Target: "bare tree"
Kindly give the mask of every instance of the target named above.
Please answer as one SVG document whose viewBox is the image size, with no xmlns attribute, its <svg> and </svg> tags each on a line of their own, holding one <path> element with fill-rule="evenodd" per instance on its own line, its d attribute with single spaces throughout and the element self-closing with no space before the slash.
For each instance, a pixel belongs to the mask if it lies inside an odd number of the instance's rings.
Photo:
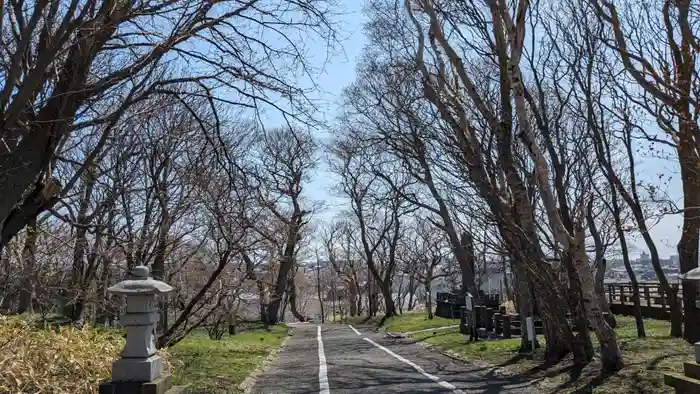
<svg viewBox="0 0 700 394">
<path fill-rule="evenodd" d="M 5 2 L 0 20 L 1 73 L 0 96 L 1 129 L 0 168 L 5 169 L 0 176 L 3 194 L 0 204 L 0 247 L 4 246 L 33 217 L 52 206 L 69 191 L 91 164 L 111 135 L 122 132 L 117 125 L 124 114 L 153 94 L 203 97 L 215 108 L 221 105 L 235 105 L 255 109 L 265 105 L 283 112 L 287 116 L 310 122 L 309 101 L 305 99 L 305 92 L 297 83 L 297 64 L 307 75 L 314 70 L 308 67 L 302 48 L 297 46 L 291 36 L 302 31 L 333 42 L 333 30 L 327 18 L 328 8 L 324 2 L 195 1 L 184 0 L 121 2 L 109 0 L 73 0 L 66 3 L 39 2 L 30 7 L 21 2 Z M 54 156 L 73 137 L 91 128 L 97 129 L 98 142 L 63 181 L 53 175 Z M 281 97 L 292 105 L 285 107 L 275 104 Z M 177 70 L 183 62 L 198 65 Z"/>
<path fill-rule="evenodd" d="M 365 143 L 380 144 L 397 162 L 392 174 L 382 169 L 376 173 L 408 202 L 431 213 L 428 218 L 445 233 L 449 240 L 462 271 L 462 296 L 467 292 L 476 293 L 474 265 L 475 259 L 473 248 L 469 249 L 462 241 L 471 238 L 471 234 L 460 233 L 454 210 L 444 194 L 445 184 L 442 174 L 449 173 L 453 169 L 441 162 L 442 146 L 438 135 L 433 131 L 438 120 L 435 114 L 431 113 L 415 79 L 411 77 L 412 69 L 391 63 L 371 56 L 366 56 L 358 71 L 358 81 L 346 91 L 346 112 L 344 122 L 348 135 Z M 405 174 L 415 186 L 404 192 L 396 179 L 398 173 Z"/>
<path fill-rule="evenodd" d="M 698 75 L 696 63 L 697 50 L 700 46 L 696 32 L 691 28 L 692 18 L 697 18 L 697 9 L 691 5 L 691 1 L 665 1 L 647 4 L 627 4 L 620 6 L 609 1 L 591 0 L 587 3 L 606 27 L 606 31 L 591 33 L 598 34 L 606 45 L 616 54 L 623 69 L 641 91 L 640 93 L 618 82 L 617 87 L 635 103 L 653 117 L 663 134 L 658 136 L 643 131 L 643 135 L 652 140 L 672 147 L 677 152 L 683 188 L 683 226 L 678 247 L 682 274 L 698 266 L 698 240 L 700 236 L 700 215 L 696 212 L 700 204 L 700 182 L 696 172 L 700 162 L 697 118 L 698 110 Z M 684 337 L 692 343 L 700 339 L 700 310 L 693 307 L 697 292 L 696 284 L 686 283 L 683 289 L 683 302 L 685 306 Z M 669 292 L 669 296 L 675 299 L 675 293 Z"/>
<path fill-rule="evenodd" d="M 449 252 L 450 248 L 445 244 L 443 235 L 435 232 L 433 228 L 419 217 L 415 224 L 416 238 L 407 244 L 406 248 L 410 255 L 411 264 L 407 267 L 406 271 L 418 281 L 424 288 L 426 298 L 425 303 L 429 320 L 433 318 L 433 313 L 432 284 L 435 280 L 446 276 L 449 271 L 450 259 L 452 257 Z"/>
<path fill-rule="evenodd" d="M 368 280 L 370 315 L 376 313 L 377 305 L 369 280 L 371 279 L 382 292 L 386 318 L 396 315 L 392 282 L 397 263 L 396 250 L 402 231 L 402 217 L 416 208 L 408 206 L 402 196 L 382 182 L 378 168 L 370 165 L 370 147 L 359 145 L 357 140 L 338 138 L 329 149 L 333 156 L 330 163 L 331 169 L 341 177 L 340 189 L 343 194 L 349 198 L 353 219 L 357 223 L 362 252 L 369 271 Z M 384 260 L 380 260 L 383 254 Z"/>
<path fill-rule="evenodd" d="M 512 258 L 516 283 L 520 284 L 518 293 L 522 303 L 529 303 L 536 299 L 544 322 L 548 358 L 555 360 L 573 349 L 576 362 L 586 362 L 592 358 L 592 346 L 588 335 L 579 333 L 576 341 L 566 318 L 563 289 L 555 282 L 548 266 L 541 263 L 544 257 L 538 237 L 534 216 L 533 197 L 537 189 L 533 188 L 536 172 L 522 166 L 523 154 L 513 139 L 513 120 L 518 113 L 512 103 L 518 80 L 513 80 L 512 69 L 520 49 L 509 45 L 522 45 L 523 36 L 514 43 L 512 34 L 505 38 L 503 29 L 509 26 L 504 15 L 505 5 L 493 2 L 482 5 L 453 4 L 449 7 L 436 8 L 432 1 L 420 1 L 416 3 L 405 2 L 405 8 L 417 39 L 417 47 L 413 56 L 424 88 L 425 97 L 431 102 L 451 131 L 455 148 L 461 167 L 472 183 L 476 192 L 488 206 Z M 448 40 L 444 30 L 447 25 L 460 29 L 471 29 L 482 45 L 467 42 L 464 36 L 453 36 L 454 44 Z M 468 52 L 463 55 L 475 57 L 468 65 L 454 47 L 458 44 Z M 489 75 L 492 71 L 498 75 L 498 87 L 493 89 Z M 487 58 L 488 72 L 478 65 L 483 63 Z M 585 331 L 586 325 L 579 322 L 577 327 Z M 509 54 L 509 49 L 516 49 L 515 57 Z M 518 125 L 522 128 L 523 121 L 518 114 Z M 462 104 L 465 98 L 470 103 L 466 106 Z M 534 309 L 525 307 L 523 312 Z M 517 18 L 525 18 L 521 12 Z M 419 20 L 417 9 L 422 13 Z"/>
<path fill-rule="evenodd" d="M 362 292 L 361 283 L 363 262 L 354 255 L 353 250 L 353 245 L 356 240 L 352 237 L 354 229 L 351 222 L 347 220 L 341 221 L 340 220 L 331 223 L 326 227 L 321 235 L 321 238 L 324 245 L 325 253 L 335 273 L 343 283 L 348 292 L 348 306 L 350 316 L 354 317 L 359 315 L 361 311 L 361 302 Z"/>
<path fill-rule="evenodd" d="M 173 323 L 167 326 L 157 340 L 160 347 L 175 344 L 194 329 L 220 313 L 227 301 L 233 299 L 244 282 L 250 279 L 250 269 L 241 252 L 249 250 L 258 240 L 252 227 L 263 214 L 263 208 L 258 204 L 254 184 L 249 183 L 252 166 L 244 164 L 250 149 L 251 140 L 245 125 L 237 133 L 230 133 L 228 139 L 223 141 L 229 160 L 219 163 L 216 157 L 222 153 L 218 146 L 207 146 L 196 160 L 190 174 L 200 196 L 198 218 L 206 225 L 195 233 L 201 240 L 201 244 L 193 245 L 194 251 L 188 260 L 171 269 L 169 276 L 174 284 L 192 282 L 181 287 L 181 305 Z"/>
<path fill-rule="evenodd" d="M 295 258 L 303 233 L 314 207 L 304 206 L 302 193 L 306 182 L 308 182 L 317 163 L 316 153 L 317 145 L 313 137 L 308 131 L 292 128 L 285 128 L 260 133 L 258 144 L 258 179 L 260 199 L 263 205 L 282 226 L 281 234 L 267 233 L 268 237 L 276 239 L 279 246 L 279 268 L 271 300 L 267 306 L 266 321 L 271 324 L 276 324 L 285 292 L 294 295 L 293 269 L 296 263 Z M 297 319 L 304 320 L 304 316 L 294 313 Z"/>
</svg>

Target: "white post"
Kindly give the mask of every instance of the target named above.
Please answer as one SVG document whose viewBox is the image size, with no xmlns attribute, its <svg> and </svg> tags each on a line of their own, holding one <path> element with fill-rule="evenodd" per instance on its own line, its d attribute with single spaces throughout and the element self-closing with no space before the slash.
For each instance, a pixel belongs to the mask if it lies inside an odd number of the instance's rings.
<svg viewBox="0 0 700 394">
<path fill-rule="evenodd" d="M 526 317 L 526 321 L 527 335 L 529 341 L 530 341 L 532 348 L 532 353 L 536 352 L 535 351 L 535 334 L 534 321 L 534 317 L 532 316 L 528 316 L 530 317 Z"/>
</svg>

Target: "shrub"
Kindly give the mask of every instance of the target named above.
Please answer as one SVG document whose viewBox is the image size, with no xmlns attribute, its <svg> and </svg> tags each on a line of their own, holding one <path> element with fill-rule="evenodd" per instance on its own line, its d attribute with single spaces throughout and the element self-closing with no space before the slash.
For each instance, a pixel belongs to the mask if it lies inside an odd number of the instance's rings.
<svg viewBox="0 0 700 394">
<path fill-rule="evenodd" d="M 0 393 L 59 393 L 92 394 L 96 392 L 100 382 L 109 377 L 111 372 L 111 364 L 118 356 L 124 342 L 118 332 L 110 332 L 106 330 L 96 330 L 87 326 L 81 329 L 65 326 L 49 330 L 39 329 L 29 322 L 0 316 L 0 389 Z"/>
<path fill-rule="evenodd" d="M 99 384 L 111 375 L 111 363 L 118 358 L 124 343 L 121 330 L 113 330 L 99 329 L 87 326 L 80 329 L 68 326 L 63 326 L 52 329 L 40 329 L 28 321 L 0 316 L 0 383 L 0 393 L 93 394 L 97 392 Z"/>
</svg>

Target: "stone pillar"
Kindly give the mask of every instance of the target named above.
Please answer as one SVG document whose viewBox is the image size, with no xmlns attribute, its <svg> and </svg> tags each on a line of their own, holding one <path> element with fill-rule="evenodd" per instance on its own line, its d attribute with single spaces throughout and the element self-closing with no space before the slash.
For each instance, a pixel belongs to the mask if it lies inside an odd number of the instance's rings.
<svg viewBox="0 0 700 394">
<path fill-rule="evenodd" d="M 511 318 L 510 314 L 503 314 L 505 315 L 501 315 L 502 319 L 502 324 L 503 336 L 506 340 L 507 339 L 511 338 Z"/>
<path fill-rule="evenodd" d="M 494 332 L 497 336 L 502 334 L 502 326 L 503 328 L 502 321 L 502 317 L 501 313 L 494 313 L 493 317 L 494 323 Z"/>
<path fill-rule="evenodd" d="M 162 358 L 156 354 L 155 334 L 156 325 L 159 320 L 159 314 L 155 309 L 155 295 L 160 294 L 166 294 L 172 291 L 172 287 L 165 283 L 151 278 L 149 268 L 145 266 L 137 266 L 132 269 L 130 278 L 108 288 L 108 292 L 126 297 L 126 313 L 120 317 L 120 322 L 126 332 L 126 343 L 120 354 L 121 358 L 112 363 L 112 379 L 100 385 L 99 394 L 148 394 L 152 393 L 179 394 L 188 392 L 185 387 L 172 387 L 172 377 L 164 372 Z"/>
<path fill-rule="evenodd" d="M 469 325 L 468 314 L 469 312 L 467 311 L 465 306 L 461 306 L 460 309 L 460 333 L 467 335 L 469 334 L 470 327 Z"/>
<path fill-rule="evenodd" d="M 493 308 L 487 308 L 486 311 L 486 315 L 487 317 L 485 323 L 487 333 L 493 331 L 493 322 L 494 312 Z"/>
<path fill-rule="evenodd" d="M 664 374 L 664 380 L 665 384 L 674 388 L 676 394 L 681 394 L 700 393 L 700 342 L 694 343 L 695 358 L 695 362 L 685 362 L 683 366 L 683 374 L 677 373 L 668 373 Z M 684 282 L 691 282 L 700 283 L 700 267 L 691 270 L 679 277 Z M 700 300 L 695 300 L 695 308 L 700 308 Z M 692 308 L 692 305 L 686 305 L 685 308 Z"/>
</svg>

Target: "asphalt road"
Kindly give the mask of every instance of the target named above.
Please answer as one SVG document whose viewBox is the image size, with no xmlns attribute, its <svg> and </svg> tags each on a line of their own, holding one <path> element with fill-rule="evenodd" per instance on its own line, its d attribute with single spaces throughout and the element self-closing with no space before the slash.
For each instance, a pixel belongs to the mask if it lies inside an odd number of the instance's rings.
<svg viewBox="0 0 700 394">
<path fill-rule="evenodd" d="M 475 393 L 486 394 L 535 394 L 537 390 L 524 383 L 498 376 L 485 369 L 462 363 L 410 341 L 390 339 L 368 328 L 352 328 L 346 325 L 328 325 L 300 324 L 293 327 L 293 335 L 274 363 L 256 379 L 251 394 L 312 394 L 389 393 L 414 394 L 430 393 L 451 394 Z"/>
</svg>

